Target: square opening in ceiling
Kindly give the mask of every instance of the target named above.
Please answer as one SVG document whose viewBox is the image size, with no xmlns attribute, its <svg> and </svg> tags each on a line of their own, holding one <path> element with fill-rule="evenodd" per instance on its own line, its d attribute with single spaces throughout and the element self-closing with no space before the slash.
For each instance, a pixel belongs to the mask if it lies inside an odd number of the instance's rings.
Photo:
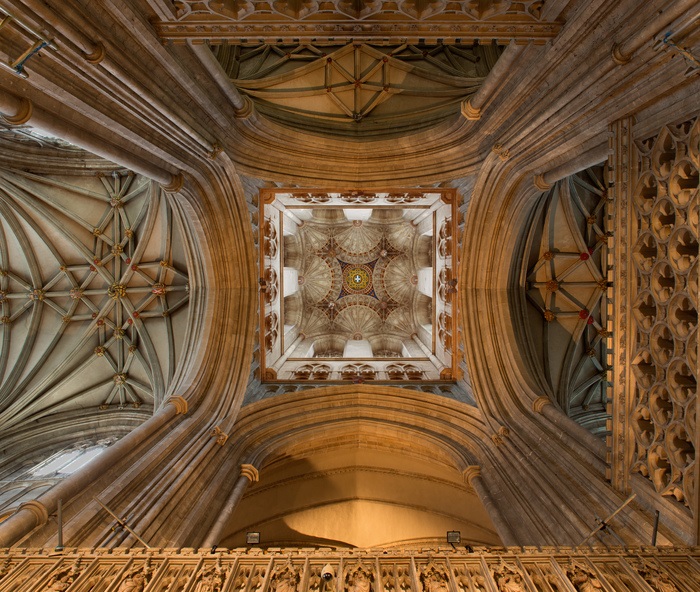
<svg viewBox="0 0 700 592">
<path fill-rule="evenodd" d="M 457 193 L 452 189 L 331 192 L 295 189 L 262 189 L 261 193 L 260 308 L 262 382 L 385 382 L 406 381 L 451 382 L 457 379 L 457 307 L 455 271 L 457 267 Z"/>
</svg>

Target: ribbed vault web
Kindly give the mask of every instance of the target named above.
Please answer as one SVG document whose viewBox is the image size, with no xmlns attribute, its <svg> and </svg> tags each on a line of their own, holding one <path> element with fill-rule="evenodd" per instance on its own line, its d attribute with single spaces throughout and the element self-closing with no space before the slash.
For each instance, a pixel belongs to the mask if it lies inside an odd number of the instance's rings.
<svg viewBox="0 0 700 592">
<path fill-rule="evenodd" d="M 251 98 L 259 112 L 276 121 L 290 126 L 322 133 L 367 137 L 379 135 L 390 136 L 420 130 L 459 113 L 461 102 L 476 92 L 502 51 L 498 45 L 430 45 L 406 43 L 392 46 L 357 43 L 343 45 L 301 43 L 276 45 L 268 44 L 250 47 L 239 45 L 218 45 L 211 49 L 238 89 Z"/>
<path fill-rule="evenodd" d="M 175 372 L 180 348 L 187 326 L 189 295 L 187 266 L 188 250 L 178 209 L 156 183 L 122 169 L 99 175 L 49 176 L 4 169 L 0 171 L 0 422 L 5 429 L 30 421 L 81 410 L 90 415 L 113 409 L 140 409 L 146 419 L 162 401 Z"/>
<path fill-rule="evenodd" d="M 546 385 L 545 389 L 570 417 L 596 434 L 604 434 L 606 429 L 608 390 L 608 259 L 609 218 L 607 213 L 608 191 L 605 170 L 602 166 L 589 169 L 561 181 L 540 198 L 533 223 L 528 231 L 525 259 L 522 264 L 520 281 L 528 321 L 525 334 L 537 375 Z"/>
</svg>

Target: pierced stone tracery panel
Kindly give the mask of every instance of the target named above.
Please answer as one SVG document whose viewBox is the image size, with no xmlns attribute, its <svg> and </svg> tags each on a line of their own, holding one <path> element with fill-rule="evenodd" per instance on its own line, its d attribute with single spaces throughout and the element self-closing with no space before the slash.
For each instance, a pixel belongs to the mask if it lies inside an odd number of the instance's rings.
<svg viewBox="0 0 700 592">
<path fill-rule="evenodd" d="M 631 257 L 637 293 L 633 306 L 634 342 L 632 346 L 632 370 L 636 382 L 633 393 L 631 424 L 635 438 L 631 470 L 648 478 L 659 494 L 671 497 L 695 509 L 697 366 L 698 171 L 700 156 L 696 139 L 700 134 L 700 117 L 674 125 L 667 125 L 656 135 L 638 142 L 638 179 L 632 194 L 632 207 L 637 233 Z"/>
</svg>

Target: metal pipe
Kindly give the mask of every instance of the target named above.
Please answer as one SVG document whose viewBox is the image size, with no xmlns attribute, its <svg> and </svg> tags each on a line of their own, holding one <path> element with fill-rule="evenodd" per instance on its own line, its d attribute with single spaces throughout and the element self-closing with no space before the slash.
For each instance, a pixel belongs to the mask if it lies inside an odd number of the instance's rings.
<svg viewBox="0 0 700 592">
<path fill-rule="evenodd" d="M 59 499 L 57 503 L 57 523 L 58 527 L 57 534 L 57 545 L 55 550 L 59 551 L 64 549 L 63 541 L 63 535 L 62 512 L 62 499 Z"/>
<path fill-rule="evenodd" d="M 651 544 L 652 546 L 656 546 L 658 530 L 659 525 L 660 511 L 656 510 L 653 530 Z"/>
<path fill-rule="evenodd" d="M 22 0 L 23 5 L 49 24 L 76 46 L 84 53 L 83 57 L 89 62 L 95 64 L 101 62 L 105 55 L 104 47 L 99 43 L 94 42 L 83 33 L 66 22 L 58 16 L 51 7 L 41 0 Z"/>
<path fill-rule="evenodd" d="M 131 88 L 138 96 L 140 100 L 145 101 L 158 110 L 170 121 L 176 124 L 178 128 L 207 151 L 208 155 L 212 155 L 215 151 L 215 146 L 176 114 L 153 94 L 146 89 L 125 70 L 106 55 L 105 48 L 101 43 L 93 41 L 66 20 L 66 16 L 71 16 L 78 23 L 84 23 L 82 19 L 76 12 L 65 13 L 65 3 L 55 10 L 48 6 L 41 0 L 27 0 L 24 4 L 59 33 L 81 49 L 84 58 L 89 62 L 95 65 L 99 64 L 126 88 Z"/>
</svg>

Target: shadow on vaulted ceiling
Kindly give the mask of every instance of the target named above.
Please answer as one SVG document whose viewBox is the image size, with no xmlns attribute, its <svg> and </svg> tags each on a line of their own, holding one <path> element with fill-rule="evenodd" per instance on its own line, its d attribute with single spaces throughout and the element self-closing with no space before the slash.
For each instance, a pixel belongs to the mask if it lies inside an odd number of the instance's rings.
<svg viewBox="0 0 700 592">
<path fill-rule="evenodd" d="M 460 113 L 460 104 L 476 92 L 500 55 L 502 48 L 496 45 L 404 45 L 380 46 L 363 43 L 355 43 L 342 46 L 303 44 L 246 46 L 222 44 L 212 47 L 212 51 L 237 88 L 252 99 L 259 113 L 283 125 L 318 133 L 354 137 L 392 137 L 425 129 Z"/>
</svg>

